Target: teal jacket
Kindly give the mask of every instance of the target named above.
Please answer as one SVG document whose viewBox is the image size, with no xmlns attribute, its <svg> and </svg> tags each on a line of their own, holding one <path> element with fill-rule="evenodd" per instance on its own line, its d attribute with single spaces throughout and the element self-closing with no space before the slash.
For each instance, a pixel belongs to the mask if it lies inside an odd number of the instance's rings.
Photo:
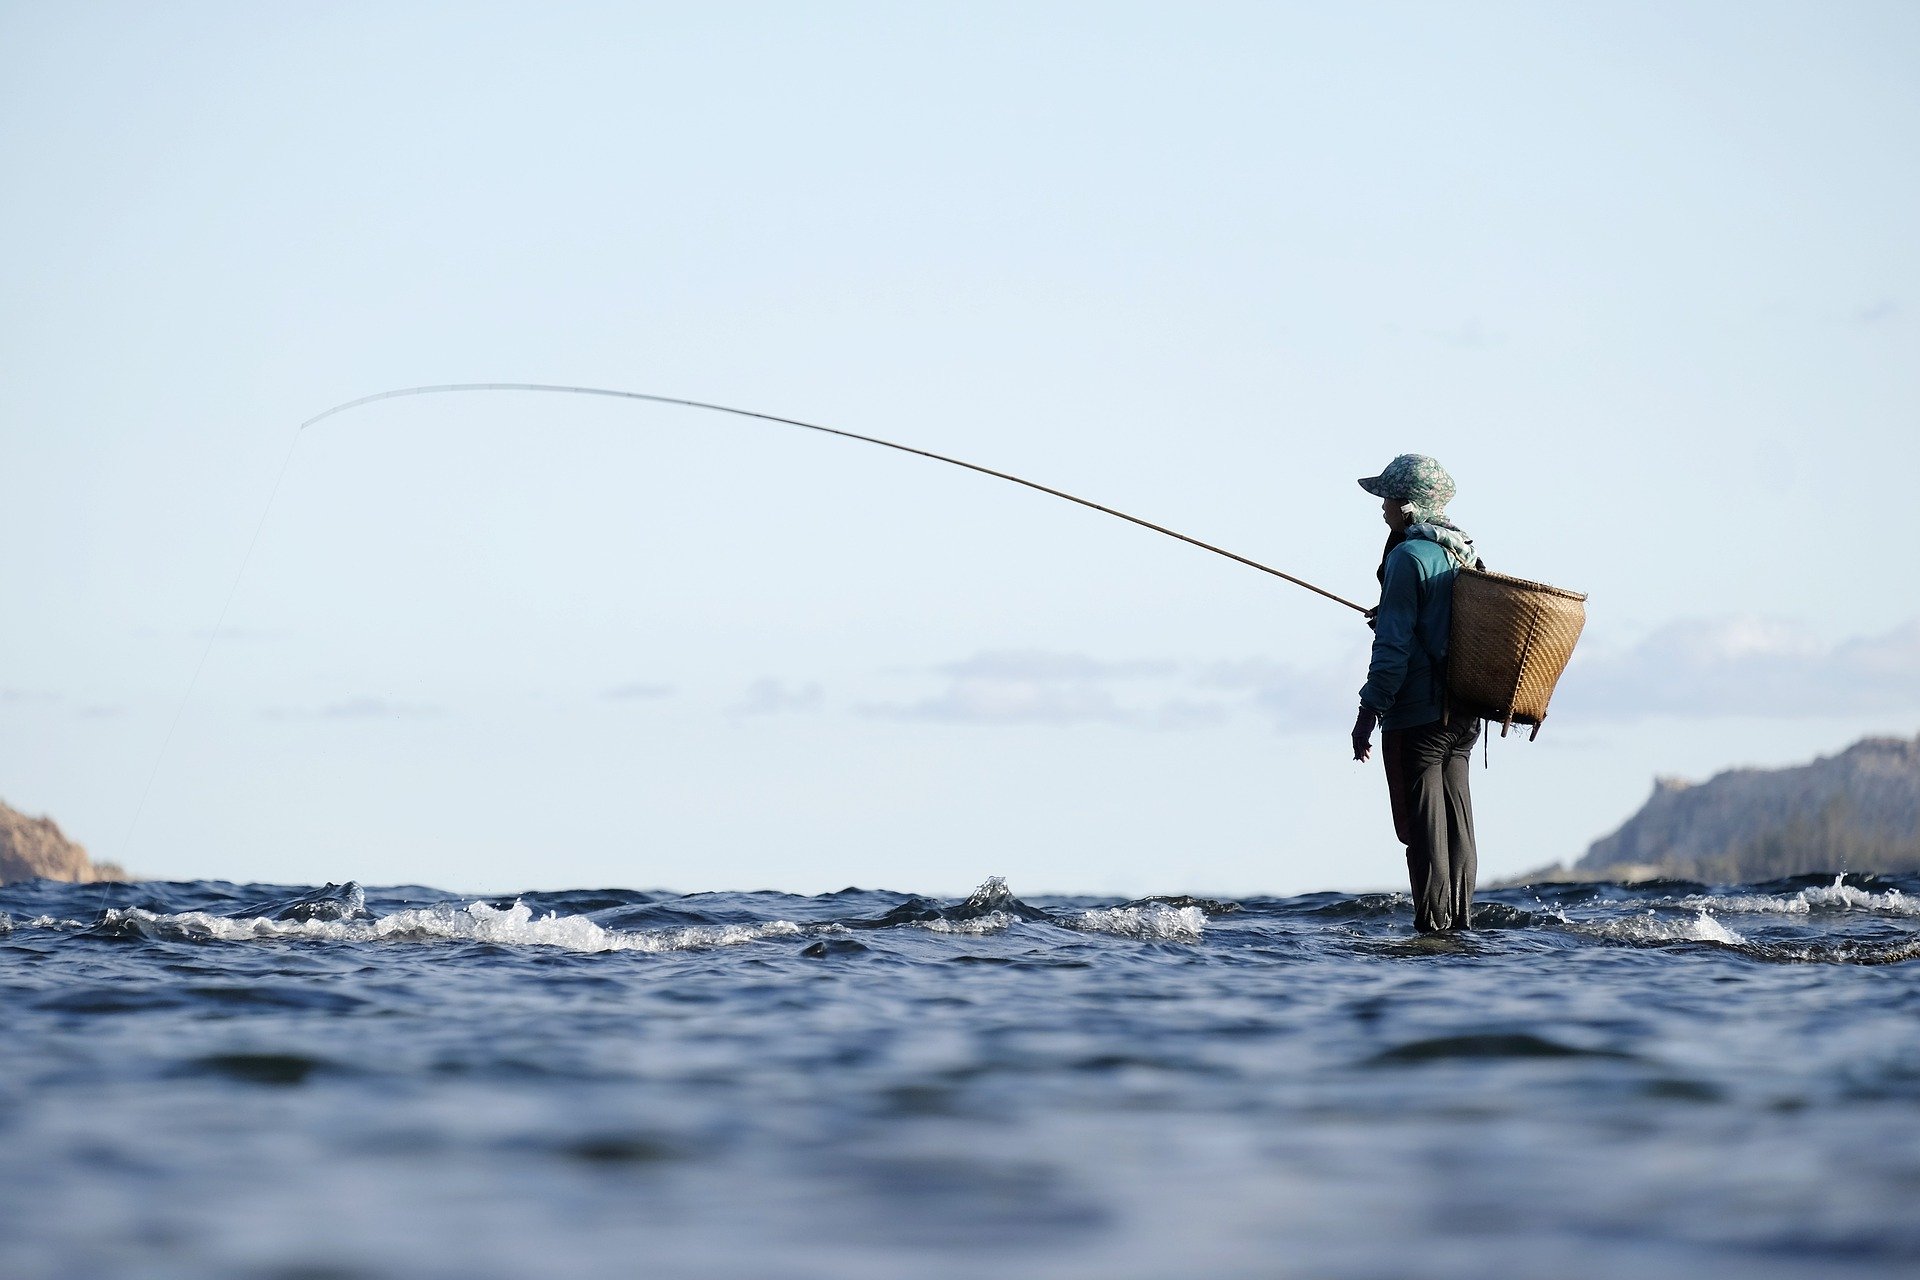
<svg viewBox="0 0 1920 1280">
<path fill-rule="evenodd" d="M 1414 538 L 1393 547 L 1384 560 L 1380 603 L 1375 618 L 1375 633 L 1367 681 L 1360 692 L 1361 704 L 1379 714 L 1382 729 L 1408 728 L 1441 719 L 1444 709 L 1443 664 L 1449 641 L 1452 589 L 1457 567 L 1445 549 L 1429 540 Z"/>
</svg>

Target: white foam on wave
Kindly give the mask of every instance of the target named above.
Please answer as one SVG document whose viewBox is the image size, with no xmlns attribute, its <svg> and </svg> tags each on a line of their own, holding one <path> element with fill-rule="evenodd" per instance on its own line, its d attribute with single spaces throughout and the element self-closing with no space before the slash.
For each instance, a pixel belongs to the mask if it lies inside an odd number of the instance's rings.
<svg viewBox="0 0 1920 1280">
<path fill-rule="evenodd" d="M 405 910 L 368 921 L 282 921 L 265 918 L 233 919 L 201 912 L 155 913 L 139 908 L 111 909 L 105 914 L 102 924 L 128 924 L 145 934 L 213 940 L 307 939 L 341 941 L 475 941 L 511 945 L 550 946 L 583 953 L 624 951 L 671 952 L 713 948 L 800 934 L 800 925 L 784 920 L 738 925 L 698 926 L 656 931 L 610 931 L 584 916 L 536 915 L 519 901 L 504 910 L 479 901 L 462 908 L 442 906 Z"/>
<path fill-rule="evenodd" d="M 1684 941 L 1707 942 L 1730 946 L 1746 945 L 1747 939 L 1702 909 L 1698 909 L 1692 919 L 1661 918 L 1650 910 L 1644 915 L 1597 921 L 1570 921 L 1560 917 L 1570 928 L 1598 936 L 1624 941 L 1654 943 Z"/>
<path fill-rule="evenodd" d="M 1158 903 L 1141 906 L 1125 906 L 1087 910 L 1064 922 L 1071 928 L 1136 939 L 1187 942 L 1200 942 L 1205 928 L 1205 914 L 1200 908 L 1191 906 L 1179 907 Z"/>
<path fill-rule="evenodd" d="M 983 935 L 1001 932 L 1019 922 L 1019 917 L 1011 913 L 1002 911 L 993 911 L 983 915 L 964 919 L 952 920 L 939 918 L 917 923 L 927 930 L 940 933 L 964 935 Z"/>
<path fill-rule="evenodd" d="M 1893 889 L 1878 894 L 1844 883 L 1844 876 L 1837 876 L 1833 884 L 1807 887 L 1790 896 L 1762 895 L 1733 895 L 1724 897 L 1693 895 L 1678 901 L 1678 905 L 1698 910 L 1709 907 L 1738 914 L 1776 914 L 1807 915 L 1819 911 L 1861 911 L 1903 916 L 1920 916 L 1920 899 Z"/>
</svg>

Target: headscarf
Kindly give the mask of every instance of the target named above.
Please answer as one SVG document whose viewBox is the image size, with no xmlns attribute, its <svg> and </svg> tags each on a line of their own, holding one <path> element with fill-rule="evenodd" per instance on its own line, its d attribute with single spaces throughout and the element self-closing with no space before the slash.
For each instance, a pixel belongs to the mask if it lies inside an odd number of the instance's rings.
<svg viewBox="0 0 1920 1280">
<path fill-rule="evenodd" d="M 1479 561 L 1472 538 L 1443 516 L 1435 519 L 1412 524 L 1405 533 L 1409 539 L 1424 539 L 1436 543 L 1446 551 L 1459 568 L 1475 567 Z"/>
</svg>

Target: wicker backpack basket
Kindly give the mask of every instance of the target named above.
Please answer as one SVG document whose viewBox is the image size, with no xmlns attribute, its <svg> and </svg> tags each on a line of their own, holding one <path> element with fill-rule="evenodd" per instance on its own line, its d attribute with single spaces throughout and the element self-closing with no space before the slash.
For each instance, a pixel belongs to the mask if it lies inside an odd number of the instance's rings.
<svg viewBox="0 0 1920 1280">
<path fill-rule="evenodd" d="M 1533 726 L 1532 738 L 1537 736 L 1555 686 L 1570 658 L 1585 623 L 1584 594 L 1484 570 L 1462 568 L 1454 578 L 1447 672 L 1448 696 L 1455 707 L 1502 724 L 1502 737 L 1515 722 Z"/>
</svg>

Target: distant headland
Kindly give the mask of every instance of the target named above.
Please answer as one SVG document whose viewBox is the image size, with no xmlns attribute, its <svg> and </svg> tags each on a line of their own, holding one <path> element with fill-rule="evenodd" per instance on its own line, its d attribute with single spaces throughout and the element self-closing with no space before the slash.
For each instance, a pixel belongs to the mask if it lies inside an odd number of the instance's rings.
<svg viewBox="0 0 1920 1280">
<path fill-rule="evenodd" d="M 1830 872 L 1910 873 L 1920 871 L 1920 739 L 1872 737 L 1808 764 L 1776 769 L 1743 768 L 1725 771 L 1702 783 L 1660 777 L 1645 805 L 1615 832 L 1593 843 L 1572 866 L 1555 865 L 1508 882 L 1629 881 L 1672 877 L 1718 883 L 1752 883 L 1798 874 Z"/>
<path fill-rule="evenodd" d="M 115 863 L 93 861 L 82 846 L 68 839 L 51 818 L 29 816 L 0 801 L 0 883 L 37 878 L 74 882 L 121 881 L 133 879 Z"/>
</svg>

